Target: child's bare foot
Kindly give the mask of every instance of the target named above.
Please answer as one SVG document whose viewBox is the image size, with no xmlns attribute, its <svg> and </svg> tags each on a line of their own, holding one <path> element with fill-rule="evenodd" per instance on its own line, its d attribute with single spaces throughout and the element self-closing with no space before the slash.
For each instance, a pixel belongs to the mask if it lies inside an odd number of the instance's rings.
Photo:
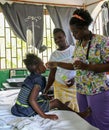
<svg viewBox="0 0 109 130">
<path fill-rule="evenodd" d="M 84 112 L 76 113 L 79 115 L 83 118 L 85 118 L 89 116 L 90 116 L 91 112 L 92 112 L 90 107 L 88 107 Z"/>
</svg>

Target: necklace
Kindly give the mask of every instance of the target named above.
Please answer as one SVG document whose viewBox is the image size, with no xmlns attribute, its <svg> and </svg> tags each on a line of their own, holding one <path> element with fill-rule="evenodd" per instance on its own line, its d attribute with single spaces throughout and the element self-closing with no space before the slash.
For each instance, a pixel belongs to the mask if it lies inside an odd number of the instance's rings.
<svg viewBox="0 0 109 130">
<path fill-rule="evenodd" d="M 89 54 L 89 52 L 90 48 L 93 35 L 91 31 L 90 32 L 90 38 L 88 44 L 86 56 L 86 60 L 88 60 Z M 82 43 L 82 41 L 80 41 L 80 46 Z"/>
<path fill-rule="evenodd" d="M 93 35 L 91 31 L 90 32 L 90 39 L 88 45 L 86 56 L 86 60 L 88 60 L 89 54 L 89 52 L 90 48 Z"/>
</svg>

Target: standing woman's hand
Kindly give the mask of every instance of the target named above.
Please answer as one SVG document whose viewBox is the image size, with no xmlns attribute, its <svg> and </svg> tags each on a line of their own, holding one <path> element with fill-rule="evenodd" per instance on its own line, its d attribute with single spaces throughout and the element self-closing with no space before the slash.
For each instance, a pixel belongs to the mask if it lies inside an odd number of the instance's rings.
<svg viewBox="0 0 109 130">
<path fill-rule="evenodd" d="M 76 69 L 87 70 L 88 68 L 88 64 L 81 62 L 83 61 L 78 60 L 73 63 L 74 69 Z"/>
<path fill-rule="evenodd" d="M 51 69 L 52 68 L 56 68 L 57 66 L 57 62 L 48 62 L 44 65 L 46 65 L 46 67 Z"/>
</svg>

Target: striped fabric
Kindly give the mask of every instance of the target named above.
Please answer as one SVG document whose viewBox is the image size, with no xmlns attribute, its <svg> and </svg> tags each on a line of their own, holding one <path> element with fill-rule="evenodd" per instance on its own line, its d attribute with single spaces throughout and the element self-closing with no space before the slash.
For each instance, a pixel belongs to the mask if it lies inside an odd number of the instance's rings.
<svg viewBox="0 0 109 130">
<path fill-rule="evenodd" d="M 23 85 L 21 90 L 20 91 L 19 95 L 18 96 L 17 101 L 24 105 L 28 105 L 28 98 L 31 91 L 31 89 L 27 87 L 24 85 Z"/>
</svg>

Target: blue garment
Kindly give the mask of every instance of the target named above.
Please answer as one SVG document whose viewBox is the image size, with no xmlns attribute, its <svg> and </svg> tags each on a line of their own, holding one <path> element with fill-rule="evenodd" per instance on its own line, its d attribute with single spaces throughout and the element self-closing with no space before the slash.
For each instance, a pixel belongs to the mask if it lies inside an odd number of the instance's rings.
<svg viewBox="0 0 109 130">
<path fill-rule="evenodd" d="M 20 116 L 32 116 L 37 114 L 32 108 L 28 101 L 29 100 L 29 96 L 33 88 L 36 84 L 40 86 L 41 87 L 40 92 L 43 92 L 44 89 L 46 84 L 46 80 L 45 77 L 39 74 L 35 73 L 31 73 L 24 81 L 24 84 L 23 82 L 22 87 L 19 93 L 17 100 L 15 104 L 12 108 L 11 111 L 13 115 Z M 49 100 L 48 100 L 43 96 L 38 96 L 38 98 L 36 100 L 41 109 L 45 112 L 48 112 L 49 110 Z"/>
<path fill-rule="evenodd" d="M 104 92 L 91 96 L 93 95 L 85 95 L 78 93 L 77 94 L 77 98 L 80 112 L 81 112 L 85 111 L 87 107 L 90 107 L 92 111 L 91 115 L 85 119 L 90 123 L 90 124 L 98 128 L 100 129 L 98 130 L 109 130 L 109 91 L 104 91 Z"/>
</svg>

